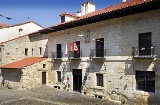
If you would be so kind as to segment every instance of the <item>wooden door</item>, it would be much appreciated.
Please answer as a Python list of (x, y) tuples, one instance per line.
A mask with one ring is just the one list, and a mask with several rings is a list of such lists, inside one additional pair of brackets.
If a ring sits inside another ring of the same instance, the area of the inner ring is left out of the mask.
[(46, 72), (42, 72), (42, 84), (46, 84)]

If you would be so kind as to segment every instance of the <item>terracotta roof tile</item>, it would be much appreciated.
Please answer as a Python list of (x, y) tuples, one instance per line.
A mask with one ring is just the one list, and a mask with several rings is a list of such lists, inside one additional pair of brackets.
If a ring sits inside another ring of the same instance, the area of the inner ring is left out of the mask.
[(47, 59), (48, 58), (38, 57), (28, 57), (30, 58), (26, 58), (15, 62), (4, 65), (0, 66), (0, 68), (7, 68), (5, 69), (9, 68), (13, 68), (18, 69), (31, 65), (36, 63)]
[(0, 28), (4, 28), (9, 26), (0, 22)]
[(61, 25), (74, 22), (80, 20), (84, 19), (98, 15), (111, 12), (112, 11), (120, 10), (121, 9), (134, 6), (148, 2), (152, 1), (154, 0), (131, 0), (127, 2), (123, 2), (119, 4), (118, 4), (108, 7), (101, 9), (102, 10), (97, 10), (95, 11), (82, 16), (81, 16), (78, 18), (74, 20), (69, 21), (62, 23), (58, 24), (48, 27), (49, 28), (53, 28), (58, 26)]
[(73, 17), (78, 18), (80, 17), (73, 14), (67, 12), (63, 12), (63, 13), (58, 16), (62, 16), (67, 15)]
[(142, 0), (132, 0), (128, 2), (123, 2), (119, 4), (114, 5), (106, 8), (104, 8), (100, 10), (95, 11), (82, 16), (77, 20), (83, 19), (94, 16), (105, 13), (117, 10), (124, 8), (133, 6), (147, 2), (151, 1), (153, 0), (144, 0), (146, 1)]

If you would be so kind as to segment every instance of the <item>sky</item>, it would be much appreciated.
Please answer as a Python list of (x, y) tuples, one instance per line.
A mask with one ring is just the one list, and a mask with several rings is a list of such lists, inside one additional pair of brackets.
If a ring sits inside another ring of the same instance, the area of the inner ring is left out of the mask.
[[(8, 25), (12, 25), (22, 23), (22, 22), (33, 21), (46, 28), (47, 27), (55, 25), (60, 23), (60, 19), (59, 15), (64, 12), (68, 12), (72, 14), (74, 14), (78, 11), (81, 11), (81, 4), (84, 2), (89, 1), (87, 0), (0, 0), (0, 22), (1, 22)], [(123, 1), (121, 0), (89, 0), (90, 1), (96, 4), (96, 9), (97, 10), (120, 3)], [(9, 20), (5, 17), (13, 18)]]

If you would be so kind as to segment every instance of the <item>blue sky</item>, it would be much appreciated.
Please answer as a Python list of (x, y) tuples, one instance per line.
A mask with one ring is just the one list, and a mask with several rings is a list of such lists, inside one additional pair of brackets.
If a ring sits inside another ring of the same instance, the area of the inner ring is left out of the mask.
[[(22, 22), (26, 22), (26, 21), (32, 20), (44, 27), (48, 27), (59, 23), (60, 21), (59, 14), (61, 14), (63, 12), (68, 12), (74, 14), (78, 11), (81, 10), (81, 5), (82, 3), (88, 1), (86, 0), (0, 0), (0, 15), (1, 15), (5, 16), (3, 17), (0, 16), (0, 22), (10, 25), (17, 24)], [(96, 4), (96, 10), (97, 10), (116, 4), (121, 3), (122, 0), (89, 0), (92, 2)], [(8, 17), (12, 18), (13, 19), (9, 20), (8, 19), (4, 17)], [(29, 20), (28, 19), (29, 16)]]

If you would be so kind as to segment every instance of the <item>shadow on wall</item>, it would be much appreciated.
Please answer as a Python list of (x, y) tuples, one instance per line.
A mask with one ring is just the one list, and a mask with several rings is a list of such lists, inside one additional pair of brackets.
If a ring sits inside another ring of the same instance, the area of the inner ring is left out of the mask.
[(47, 58), (48, 56), (48, 43), (47, 41), (46, 46), (44, 52), (43, 57)]
[(0, 76), (2, 76), (1, 72), (1, 68), (0, 71)]
[(18, 69), (2, 69), (2, 74), (3, 80), (6, 80), (16, 82), (20, 82), (22, 74), (22, 71)]
[(159, 93), (152, 95), (151, 93), (147, 100), (148, 105), (159, 105), (160, 103), (160, 95), (157, 94)]

